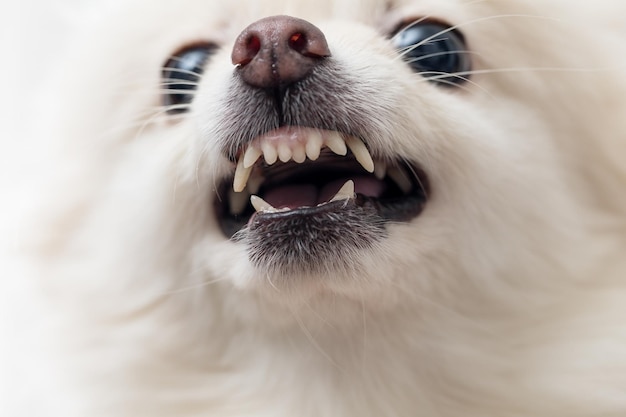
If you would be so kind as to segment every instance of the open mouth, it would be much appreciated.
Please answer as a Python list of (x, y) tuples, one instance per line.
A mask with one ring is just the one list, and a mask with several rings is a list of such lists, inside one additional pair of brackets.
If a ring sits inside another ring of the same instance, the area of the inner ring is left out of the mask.
[(306, 223), (322, 221), (340, 224), (343, 218), (347, 220), (353, 218), (371, 219), (377, 216), (378, 223), (391, 221), (400, 222), (409, 221), (420, 214), (426, 202), (428, 191), (428, 183), (425, 174), (415, 166), (399, 160), (374, 159), (365, 144), (358, 138), (332, 131), (297, 127), (283, 127), (256, 138), (246, 148), (239, 151), (234, 175), (220, 184), (215, 202), (218, 220), (224, 234), (231, 238), (239, 232), (272, 226), (272, 232), (280, 232), (282, 227), (291, 228), (302, 226)]

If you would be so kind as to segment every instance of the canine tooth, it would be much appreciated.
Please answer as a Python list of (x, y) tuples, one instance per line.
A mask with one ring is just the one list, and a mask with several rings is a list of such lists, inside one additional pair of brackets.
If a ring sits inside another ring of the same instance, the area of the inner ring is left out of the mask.
[(270, 143), (266, 142), (261, 145), (265, 161), (268, 165), (272, 165), (273, 164), (277, 161), (278, 155), (276, 148)]
[(280, 144), (278, 147), (278, 156), (280, 160), (284, 163), (288, 162), (292, 157), (292, 151), (290, 147), (288, 145), (284, 144)]
[(238, 215), (242, 213), (245, 209), (248, 202), (249, 193), (245, 192), (235, 192), (231, 190), (229, 194), (229, 198), (230, 214), (234, 215)]
[(237, 165), (234, 178), (233, 184), (233, 188), (235, 192), (240, 192), (244, 190), (253, 168), (251, 167), (245, 168), (243, 158), (240, 158)]
[(254, 163), (258, 160), (261, 155), (263, 155), (263, 151), (253, 146), (249, 146), (244, 155), (244, 168), (248, 168), (254, 165)]
[(293, 154), (292, 156), (294, 161), (298, 163), (303, 163), (306, 159), (307, 157), (304, 146), (296, 146), (293, 150)]
[(367, 148), (363, 142), (358, 138), (350, 136), (345, 139), (346, 143), (356, 158), (359, 163), (370, 173), (374, 172), (375, 167), (371, 156)]
[(321, 134), (317, 132), (313, 132), (308, 136), (306, 144), (306, 154), (310, 160), (314, 161), (318, 159), (320, 154), (323, 142)]
[(384, 179), (387, 173), (387, 163), (381, 160), (378, 160), (374, 165), (374, 173), (377, 179), (382, 180)]
[(337, 133), (331, 133), (326, 139), (326, 145), (336, 154), (343, 156), (347, 155), (347, 149), (346, 144), (342, 137)]
[(278, 211), (278, 210), (261, 198), (255, 195), (250, 196), (250, 201), (253, 206), (257, 212), (274, 212)]
[(336, 194), (329, 202), (340, 201), (347, 200), (351, 198), (354, 198), (355, 194), (355, 188), (353, 180), (348, 180), (341, 188)]
[(388, 175), (399, 187), (404, 193), (408, 193), (412, 188), (412, 184), (410, 179), (404, 171), (396, 167), (393, 167), (388, 170)]
[(250, 177), (247, 183), (247, 190), (248, 190), (250, 194), (256, 194), (265, 180), (261, 175), (256, 175), (251, 177)]

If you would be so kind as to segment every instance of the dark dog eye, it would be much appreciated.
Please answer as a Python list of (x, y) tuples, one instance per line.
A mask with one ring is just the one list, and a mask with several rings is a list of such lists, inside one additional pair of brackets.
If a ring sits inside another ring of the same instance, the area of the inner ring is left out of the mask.
[(437, 83), (448, 86), (460, 84), (466, 80), (467, 76), (466, 72), (470, 70), (471, 64), (465, 41), (461, 33), (443, 24), (430, 21), (412, 23), (398, 31), (393, 38), (393, 43), (407, 63), (417, 72)]
[(171, 114), (177, 114), (187, 111), (192, 101), (199, 81), (208, 57), (216, 51), (217, 47), (212, 44), (202, 44), (185, 48), (170, 58), (166, 63), (163, 69), (162, 74), (163, 91), (162, 98), (163, 105), (167, 107), (167, 112)]

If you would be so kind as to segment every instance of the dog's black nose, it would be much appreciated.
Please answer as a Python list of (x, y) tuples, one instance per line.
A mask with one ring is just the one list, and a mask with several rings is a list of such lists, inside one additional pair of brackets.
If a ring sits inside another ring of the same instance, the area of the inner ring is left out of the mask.
[(324, 35), (320, 29), (307, 21), (287, 16), (272, 16), (257, 21), (249, 26), (238, 36), (233, 49), (231, 57), (233, 64), (238, 65), (238, 70), (243, 80), (251, 86), (262, 88), (274, 88), (280, 86), (286, 86), (303, 79), (310, 73), (315, 66), (331, 55)]

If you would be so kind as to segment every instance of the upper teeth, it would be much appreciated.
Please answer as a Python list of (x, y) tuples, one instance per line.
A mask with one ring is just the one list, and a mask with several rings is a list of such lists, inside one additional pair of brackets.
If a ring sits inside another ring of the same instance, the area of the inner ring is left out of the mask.
[(375, 170), (374, 162), (367, 148), (363, 142), (359, 139), (355, 137), (350, 136), (346, 138), (346, 144), (350, 149), (357, 160), (368, 172), (373, 173)]
[[(310, 130), (299, 130), (291, 136), (283, 134), (282, 136), (265, 136), (250, 144), (237, 163), (233, 184), (234, 192), (241, 192), (245, 189), (254, 165), (262, 155), (266, 164), (272, 165), (279, 159), (284, 163), (292, 160), (298, 163), (302, 163), (308, 158), (314, 161), (319, 157), (322, 148), (327, 147), (333, 152), (344, 157), (349, 148), (356, 159), (366, 171), (373, 173), (376, 168), (371, 155), (363, 142), (358, 138), (351, 136), (343, 136), (337, 132)], [(384, 177), (384, 166), (376, 170), (376, 175)]]
[[(229, 206), (231, 214), (236, 215), (243, 213), (249, 201), (258, 212), (275, 212), (289, 209), (277, 209), (256, 195), (259, 191), (265, 179), (259, 170), (251, 177), (252, 172), (257, 161), (263, 156), (266, 164), (271, 165), (278, 161), (302, 163), (308, 159), (314, 161), (318, 159), (323, 148), (328, 148), (337, 155), (345, 156), (349, 148), (355, 158), (365, 170), (374, 174), (380, 181), (387, 177), (394, 181), (403, 192), (408, 193), (412, 187), (412, 182), (406, 172), (398, 167), (390, 166), (383, 160), (374, 161), (368, 149), (360, 139), (350, 136), (344, 136), (336, 132), (304, 128), (293, 129), (289, 128), (284, 128), (279, 131), (269, 133), (253, 141), (243, 153), (237, 162), (233, 184), (233, 190), (228, 193)], [(341, 200), (347, 201), (355, 196), (354, 182), (349, 179), (329, 202)]]

